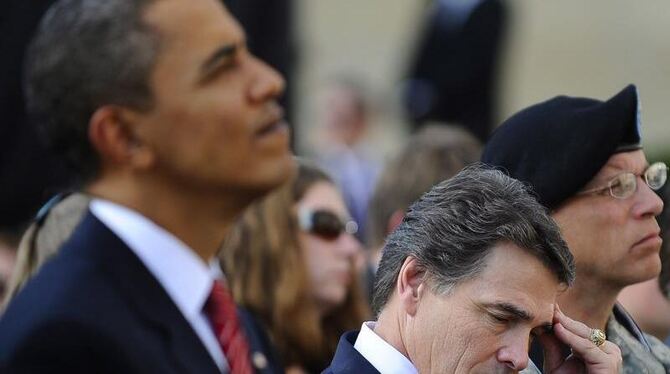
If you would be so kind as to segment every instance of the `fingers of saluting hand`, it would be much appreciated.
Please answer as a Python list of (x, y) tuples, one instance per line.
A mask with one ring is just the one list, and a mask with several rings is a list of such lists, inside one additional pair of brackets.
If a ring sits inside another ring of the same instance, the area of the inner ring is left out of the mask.
[(590, 338), (591, 328), (580, 322), (572, 319), (563, 314), (561, 310), (557, 306), (556, 310), (555, 315), (556, 322), (558, 322), (569, 331), (574, 334), (580, 337), (586, 339), (590, 343), (589, 336)]
[(581, 358), (587, 366), (593, 369), (601, 369), (595, 371), (606, 373), (617, 373), (621, 370), (622, 362), (621, 353), (619, 347), (609, 341), (605, 341), (599, 348), (590, 340), (591, 328), (578, 321), (573, 320), (566, 316), (559, 310), (557, 310), (554, 331), (557, 337), (571, 348), (574, 354)]
[(554, 326), (554, 333), (561, 341), (572, 349), (573, 353), (584, 359), (586, 361), (590, 362), (601, 358), (606, 353), (603, 351), (589, 340), (578, 335), (561, 323), (556, 323)]

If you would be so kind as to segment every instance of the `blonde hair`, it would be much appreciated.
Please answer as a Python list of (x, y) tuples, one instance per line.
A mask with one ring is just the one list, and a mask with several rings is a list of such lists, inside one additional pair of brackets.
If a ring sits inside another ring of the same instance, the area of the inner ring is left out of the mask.
[(298, 174), (293, 180), (248, 208), (227, 238), (221, 252), (222, 263), (234, 296), (238, 304), (250, 310), (266, 327), (286, 366), (298, 365), (313, 370), (322, 370), (327, 366), (334, 352), (340, 335), (347, 330), (357, 328), (368, 314), (368, 309), (356, 276), (349, 289), (345, 301), (321, 318), (314, 302), (310, 297), (308, 271), (298, 240), (298, 226), (293, 207), (303, 196), (308, 189), (318, 182), (334, 183), (324, 172), (303, 162), (299, 167)]

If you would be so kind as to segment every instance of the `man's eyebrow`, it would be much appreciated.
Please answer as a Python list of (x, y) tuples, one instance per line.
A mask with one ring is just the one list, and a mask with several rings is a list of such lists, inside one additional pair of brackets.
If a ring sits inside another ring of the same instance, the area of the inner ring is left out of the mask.
[(487, 309), (492, 310), (490, 309), (501, 311), (513, 317), (518, 320), (527, 321), (532, 321), (535, 317), (530, 313), (513, 304), (505, 302), (498, 302), (496, 303), (486, 304)]
[[(622, 173), (628, 172), (632, 172), (635, 173), (634, 169), (628, 168), (626, 164), (622, 162), (623, 163), (617, 163), (609, 165), (605, 165), (605, 167), (609, 169), (613, 173), (607, 177), (603, 177), (607, 180), (608, 180)], [(650, 165), (650, 164), (647, 160), (643, 165), (642, 169), (642, 173), (648, 169)]]
[(200, 70), (201, 70), (202, 75), (207, 75), (214, 67), (218, 65), (220, 61), (234, 56), (240, 48), (241, 44), (239, 43), (234, 43), (222, 46), (213, 52), (210, 56), (202, 65)]

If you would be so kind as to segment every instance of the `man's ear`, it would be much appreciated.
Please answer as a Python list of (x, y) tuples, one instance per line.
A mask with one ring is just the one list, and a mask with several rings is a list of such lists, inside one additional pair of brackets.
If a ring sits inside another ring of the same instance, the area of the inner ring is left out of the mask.
[(94, 113), (89, 121), (88, 134), (89, 140), (99, 155), (103, 165), (128, 166), (135, 169), (146, 169), (154, 163), (154, 155), (150, 148), (146, 146), (138, 136), (131, 111), (119, 106), (109, 105), (98, 108)]
[(426, 289), (425, 276), (425, 269), (419, 265), (418, 261), (413, 257), (407, 257), (401, 267), (398, 277), (396, 286), (400, 301), (406, 313), (411, 316), (415, 315), (417, 310), (418, 304)]

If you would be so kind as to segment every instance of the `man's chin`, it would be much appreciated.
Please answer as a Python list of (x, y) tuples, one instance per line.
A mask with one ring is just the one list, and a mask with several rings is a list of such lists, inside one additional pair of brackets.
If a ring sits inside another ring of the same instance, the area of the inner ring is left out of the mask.
[(659, 255), (650, 255), (643, 259), (638, 263), (640, 269), (634, 274), (632, 274), (628, 283), (630, 284), (634, 284), (650, 280), (660, 275), (661, 269), (661, 261)]
[(294, 157), (290, 155), (283, 160), (273, 169), (268, 178), (267, 182), (264, 187), (268, 191), (273, 190), (281, 186), (286, 183), (297, 174), (297, 164)]

